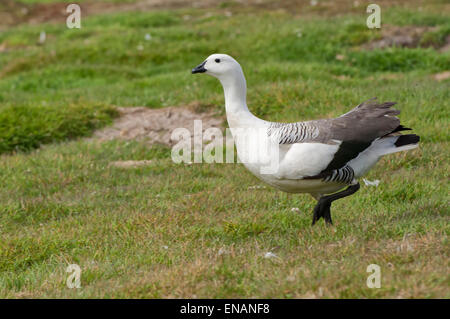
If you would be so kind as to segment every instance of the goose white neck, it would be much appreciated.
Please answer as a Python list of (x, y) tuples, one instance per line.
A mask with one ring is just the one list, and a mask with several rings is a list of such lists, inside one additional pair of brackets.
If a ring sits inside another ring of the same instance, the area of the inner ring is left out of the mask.
[(235, 69), (232, 73), (222, 76), (219, 79), (222, 85), (224, 90), (225, 100), (225, 105), (227, 114), (233, 114), (237, 115), (239, 113), (249, 113), (246, 101), (246, 81), (242, 69)]

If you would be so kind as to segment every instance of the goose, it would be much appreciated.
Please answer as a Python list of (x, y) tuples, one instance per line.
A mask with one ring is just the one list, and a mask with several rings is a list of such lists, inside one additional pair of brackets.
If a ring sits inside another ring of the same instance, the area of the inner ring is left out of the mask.
[(402, 126), (397, 116), (401, 112), (392, 108), (395, 102), (378, 103), (375, 97), (358, 105), (346, 113), (336, 118), (284, 123), (271, 122), (258, 118), (249, 111), (246, 101), (246, 80), (240, 64), (228, 54), (213, 54), (192, 70), (192, 74), (205, 73), (218, 79), (223, 87), (225, 100), (226, 118), (235, 143), (241, 129), (253, 129), (263, 133), (250, 135), (249, 143), (236, 143), (237, 154), (239, 158), (249, 152), (250, 146), (276, 143), (277, 168), (269, 172), (262, 172), (263, 161), (242, 162), (247, 169), (257, 177), (268, 184), (282, 191), (290, 193), (310, 193), (317, 201), (313, 211), (312, 226), (322, 217), (327, 225), (333, 224), (330, 209), (333, 201), (355, 194), (361, 188), (358, 179), (366, 174), (380, 159), (384, 155), (416, 148), (420, 139), (417, 134), (403, 134), (399, 132), (412, 129)]

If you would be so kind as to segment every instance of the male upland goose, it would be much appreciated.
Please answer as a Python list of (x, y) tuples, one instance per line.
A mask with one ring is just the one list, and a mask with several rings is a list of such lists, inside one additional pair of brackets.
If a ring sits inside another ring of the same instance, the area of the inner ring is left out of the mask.
[(327, 224), (332, 224), (330, 209), (332, 201), (351, 195), (360, 189), (357, 179), (364, 175), (384, 155), (416, 148), (420, 138), (414, 134), (402, 135), (398, 132), (410, 129), (401, 125), (397, 116), (401, 112), (391, 108), (395, 102), (377, 103), (374, 98), (364, 102), (345, 114), (336, 118), (290, 123), (281, 123), (269, 122), (258, 118), (249, 111), (246, 102), (246, 81), (240, 64), (230, 56), (225, 54), (212, 54), (203, 63), (192, 69), (192, 73), (205, 73), (218, 78), (224, 89), (226, 113), (229, 126), (235, 140), (241, 129), (253, 129), (264, 134), (253, 134), (249, 143), (236, 143), (237, 153), (240, 158), (248, 153), (250, 146), (261, 145), (275, 141), (277, 150), (276, 155), (277, 169), (268, 173), (262, 170), (265, 160), (242, 162), (256, 176), (270, 185), (288, 193), (310, 193), (318, 202), (314, 209), (312, 222), (313, 226), (322, 216)]

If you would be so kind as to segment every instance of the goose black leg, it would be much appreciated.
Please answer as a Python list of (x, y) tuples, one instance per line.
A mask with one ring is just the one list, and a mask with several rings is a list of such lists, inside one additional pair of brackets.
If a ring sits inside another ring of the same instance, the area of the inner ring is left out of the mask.
[(336, 200), (353, 194), (358, 191), (360, 187), (360, 183), (354, 184), (356, 185), (351, 185), (344, 190), (340, 192), (325, 196), (320, 197), (314, 209), (313, 214), (313, 218), (312, 225), (314, 225), (322, 216), (327, 224), (332, 224), (331, 214), (330, 210), (332, 202)]

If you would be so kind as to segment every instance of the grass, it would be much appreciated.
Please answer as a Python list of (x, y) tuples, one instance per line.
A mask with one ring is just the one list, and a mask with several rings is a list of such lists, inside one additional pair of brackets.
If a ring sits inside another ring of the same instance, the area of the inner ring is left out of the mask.
[[(8, 298), (27, 297), (114, 297), (155, 298), (164, 297), (265, 297), (269, 298), (330, 297), (354, 298), (377, 297), (450, 298), (448, 268), (448, 184), (449, 98), (448, 81), (435, 81), (431, 75), (450, 69), (449, 54), (426, 48), (364, 51), (358, 45), (380, 37), (379, 31), (364, 28), (366, 13), (333, 16), (305, 15), (295, 16), (283, 11), (256, 10), (230, 6), (233, 16), (227, 17), (221, 5), (205, 10), (183, 9), (97, 15), (84, 19), (82, 30), (69, 30), (59, 24), (21, 25), (0, 32), (0, 42), (7, 50), (0, 53), (0, 153), (0, 269), (0, 296)], [(267, 187), (256, 189), (249, 186), (262, 185), (239, 164), (173, 164), (168, 147), (158, 146), (149, 147), (140, 141), (100, 141), (80, 138), (111, 122), (115, 114), (113, 106), (144, 106), (155, 108), (198, 101), (223, 113), (223, 93), (216, 79), (189, 75), (189, 70), (214, 51), (230, 53), (240, 61), (247, 76), (250, 110), (263, 118), (280, 121), (337, 116), (369, 97), (398, 101), (402, 121), (422, 136), (421, 149), (385, 157), (366, 178), (382, 180), (379, 187), (363, 187), (356, 195), (334, 203), (334, 227), (310, 226), (314, 201), (306, 195), (288, 195)], [(450, 25), (438, 4), (420, 11), (396, 6), (383, 11), (383, 23), (395, 25), (433, 25), (441, 29), (427, 38), (439, 42)], [(66, 288), (66, 266), (72, 263), (80, 264), (82, 289)], [(382, 288), (368, 289), (366, 267), (374, 262), (382, 268)], [(151, 166), (127, 170), (108, 166), (111, 161), (152, 159)], [(42, 29), (48, 34), (45, 45), (35, 44)], [(263, 258), (267, 251), (277, 254), (277, 259)]]
[(117, 114), (116, 110), (110, 106), (98, 105), (68, 105), (58, 108), (46, 106), (38, 106), (28, 107), (27, 106), (7, 106), (3, 108), (0, 117), (0, 153), (15, 150), (20, 150), (25, 151), (31, 148), (39, 147), (41, 144), (65, 140), (71, 138), (90, 135), (93, 129), (98, 128), (111, 122), (111, 117)]
[[(19, 0), (20, 3), (27, 4), (43, 4), (62, 3), (68, 3), (67, 1), (63, 0)], [(126, 3), (135, 2), (138, 0), (100, 0), (100, 1), (108, 3)], [(80, 3), (87, 2), (90, 0), (79, 0), (75, 3)]]

